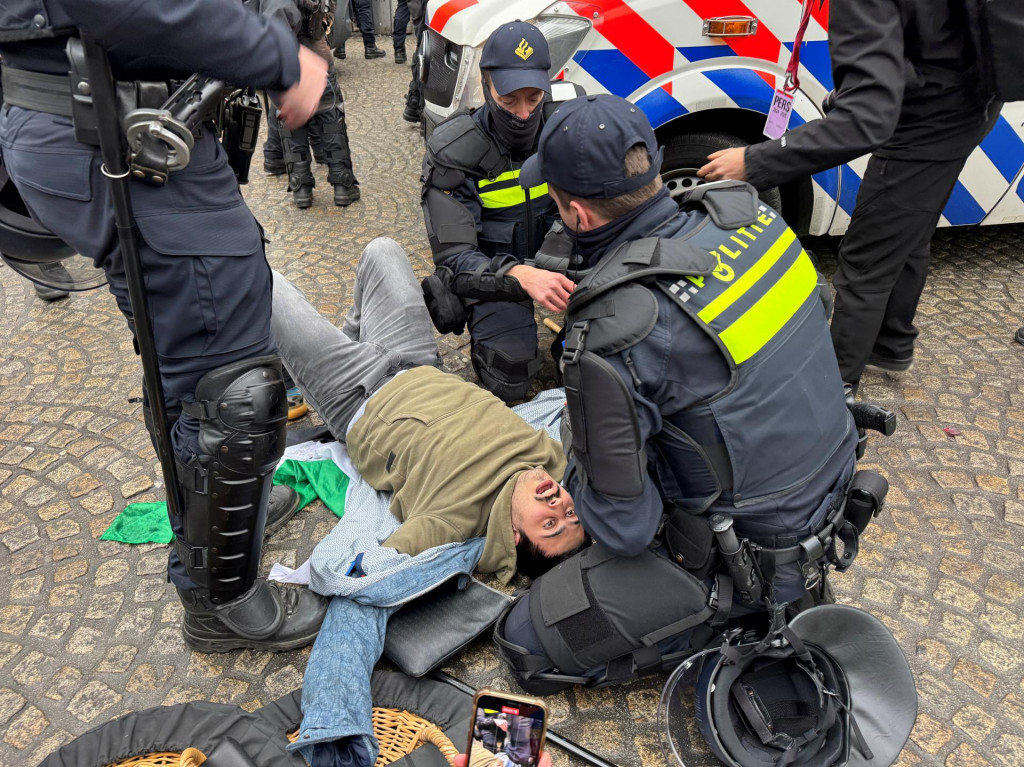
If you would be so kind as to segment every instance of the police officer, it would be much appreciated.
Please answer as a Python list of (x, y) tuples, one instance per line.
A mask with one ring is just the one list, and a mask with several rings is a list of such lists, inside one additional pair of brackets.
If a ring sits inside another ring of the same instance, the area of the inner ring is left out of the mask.
[[(270, 329), (271, 279), (259, 227), (245, 204), (212, 123), (196, 128), (190, 163), (160, 186), (132, 183), (131, 196), (140, 241), (139, 246), (183, 508), (171, 521), (176, 534), (168, 571), (184, 606), (183, 632), (188, 647), (205, 652), (244, 648), (281, 650), (304, 646), (315, 637), (327, 606), (323, 599), (307, 590), (281, 589), (258, 576), (262, 539), (267, 525), (272, 472), (283, 450), (286, 404), (280, 364)], [(5, 167), (34, 219), (105, 270), (110, 288), (131, 327), (132, 316), (111, 201), (98, 148), (76, 141), (75, 124), (84, 114), (72, 108), (68, 53), (80, 32), (107, 48), (116, 78), (126, 82), (144, 76), (149, 83), (137, 92), (169, 91), (172, 84), (155, 82), (189, 77), (191, 68), (233, 83), (278, 90), (283, 121), (293, 127), (304, 123), (315, 109), (325, 86), (324, 60), (298, 44), (287, 28), (255, 15), (236, 2), (123, 3), (118, 0), (8, 0), (0, 17), (5, 103), (0, 114), (0, 147)]]
[[(422, 113), (424, 106), (424, 98), (422, 92), (422, 83), (420, 79), (420, 63), (419, 59), (422, 42), (422, 37), (425, 30), (425, 0), (410, 0), (406, 5), (411, 19), (416, 45), (411, 66), (411, 79), (407, 90), (403, 112), (403, 119), (408, 122), (417, 123), (422, 120)], [(396, 63), (399, 63), (398, 50), (396, 46)], [(404, 36), (402, 42), (402, 50), (404, 55)], [(396, 10), (396, 20), (398, 17), (398, 10)]]
[[(279, 168), (274, 155), (275, 143), (279, 146), (295, 204), (300, 210), (312, 206), (315, 181), (312, 170), (313, 159), (328, 166), (328, 182), (334, 187), (334, 204), (346, 207), (360, 198), (360, 189), (353, 171), (342, 94), (338, 84), (332, 55), (326, 39), (326, 32), (334, 20), (334, 3), (327, 0), (295, 0), (291, 24), (300, 44), (313, 50), (328, 63), (328, 83), (316, 112), (305, 125), (291, 130), (279, 120), (274, 121), (279, 137), (276, 143), (274, 134), (268, 128), (268, 138), (264, 148), (264, 164), (274, 170)], [(282, 15), (279, 6), (273, 15)]]
[[(763, 206), (739, 235), (708, 232), (697, 240), (697, 228), (708, 215), (679, 210), (659, 178), (662, 152), (642, 111), (615, 96), (590, 96), (561, 105), (545, 128), (537, 155), (526, 164), (520, 179), (525, 185), (545, 180), (583, 259), (591, 268), (568, 304), (564, 370), (573, 435), (566, 484), (584, 528), (616, 555), (632, 556), (645, 549), (656, 535), (666, 504), (690, 515), (724, 512), (734, 516), (736, 533), (767, 549), (783, 548), (815, 530), (843, 496), (854, 466), (856, 432), (846, 407), (814, 269), (795, 236), (775, 212)], [(649, 289), (629, 279), (644, 249), (659, 244), (658, 265), (677, 270)], [(781, 603), (802, 598), (803, 580), (794, 562), (774, 573)], [(746, 184), (708, 196), (711, 213), (734, 198), (750, 204), (754, 193)], [(620, 387), (629, 395), (613, 399), (609, 386)], [(722, 227), (739, 211), (711, 221)], [(622, 284), (605, 291), (604, 282), (621, 278)], [(607, 365), (614, 374), (605, 379), (597, 373)], [(694, 279), (678, 279), (690, 269)]]
[(740, 619), (761, 621), (771, 603), (789, 603), (794, 611), (833, 599), (826, 576), (834, 533), (843, 527), (841, 516), (854, 467), (857, 431), (846, 405), (814, 266), (780, 215), (758, 201), (752, 186), (727, 181), (694, 189), (681, 210), (660, 181), (662, 151), (642, 110), (616, 95), (579, 97), (557, 108), (544, 127), (537, 153), (526, 162), (519, 177), (525, 187), (545, 182), (586, 269), (568, 303), (562, 370), (568, 404), (561, 423), (568, 464), (563, 483), (595, 544), (542, 576), (499, 624), (494, 639), (522, 682), (543, 683), (531, 691), (543, 694), (574, 683), (626, 681), (639, 672), (661, 669), (662, 653), (693, 653), (694, 631)]
[(917, 332), (913, 322), (926, 278), (932, 237), (940, 216), (968, 156), (990, 130), (1002, 107), (979, 89), (976, 61), (966, 34), (965, 4), (959, 1), (909, 0), (838, 0), (830, 6), (829, 45), (835, 88), (827, 117), (795, 128), (780, 139), (714, 153), (698, 174), (710, 180), (725, 178), (747, 180), (760, 190), (806, 176), (871, 152), (853, 215), (840, 248), (838, 269), (833, 278), (836, 295), (831, 331), (843, 379), (855, 391), (866, 365), (897, 373), (910, 369)]
[(429, 140), (423, 170), (422, 209), (437, 271), (424, 284), (429, 309), (439, 332), (462, 332), (462, 307), (445, 302), (448, 289), (464, 303), (471, 339), (471, 361), (483, 385), (506, 402), (524, 398), (541, 364), (533, 304), (534, 300), (552, 311), (563, 311), (574, 284), (565, 276), (524, 264), (535, 253), (556, 216), (554, 204), (542, 182), (524, 190), (517, 181), (522, 163), (535, 152), (543, 117), (542, 106), (551, 91), (549, 77), (550, 57), (546, 40), (535, 26), (518, 20), (495, 29), (484, 46), (480, 60), (485, 104), (468, 114), (458, 113), (436, 127)]

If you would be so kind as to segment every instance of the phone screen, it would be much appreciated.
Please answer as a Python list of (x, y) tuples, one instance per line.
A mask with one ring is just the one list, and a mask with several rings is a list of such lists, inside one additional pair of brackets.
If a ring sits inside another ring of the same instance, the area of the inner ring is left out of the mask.
[(476, 696), (473, 724), (470, 741), (468, 767), (524, 767), (537, 764), (543, 745), (546, 727), (546, 710), (542, 704), (529, 702), (500, 694), (481, 693)]

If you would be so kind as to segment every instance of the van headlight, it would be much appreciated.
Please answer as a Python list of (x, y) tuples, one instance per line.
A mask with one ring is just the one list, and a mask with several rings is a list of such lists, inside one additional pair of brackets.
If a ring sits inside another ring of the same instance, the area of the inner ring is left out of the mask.
[(592, 27), (592, 22), (579, 16), (557, 15), (542, 15), (533, 23), (543, 33), (549, 45), (551, 64), (549, 72), (549, 78), (554, 79), (570, 60)]

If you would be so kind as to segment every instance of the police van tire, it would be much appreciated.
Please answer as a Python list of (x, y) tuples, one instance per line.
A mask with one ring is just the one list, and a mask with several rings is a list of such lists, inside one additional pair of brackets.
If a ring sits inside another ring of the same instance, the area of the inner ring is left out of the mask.
[[(695, 172), (706, 163), (709, 154), (722, 149), (747, 146), (748, 142), (729, 134), (718, 132), (700, 132), (702, 133), (680, 134), (670, 136), (665, 142), (662, 177), (672, 197), (677, 198), (690, 189), (705, 182)], [(778, 187), (762, 191), (759, 195), (762, 201), (776, 210), (781, 210), (782, 199)]]

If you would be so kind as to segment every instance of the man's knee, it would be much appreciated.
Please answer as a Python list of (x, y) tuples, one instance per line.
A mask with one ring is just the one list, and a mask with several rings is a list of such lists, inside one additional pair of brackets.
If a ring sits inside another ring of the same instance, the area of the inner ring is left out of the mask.
[(378, 237), (373, 240), (364, 248), (358, 269), (358, 275), (360, 279), (369, 280), (375, 277), (386, 277), (390, 278), (405, 277), (407, 272), (408, 279), (414, 279), (411, 266), (404, 250), (396, 241), (387, 237)]

